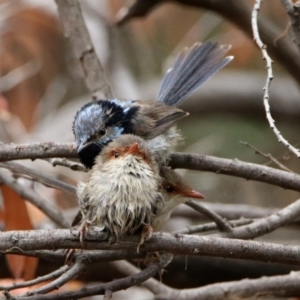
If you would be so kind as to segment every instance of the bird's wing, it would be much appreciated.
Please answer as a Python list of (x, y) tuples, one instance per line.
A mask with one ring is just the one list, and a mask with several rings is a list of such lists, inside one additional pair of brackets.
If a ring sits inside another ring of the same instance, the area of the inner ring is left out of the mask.
[(181, 119), (189, 115), (188, 113), (176, 107), (168, 106), (162, 103), (155, 101), (136, 101), (140, 108), (135, 120), (136, 126), (133, 127), (138, 130), (134, 133), (146, 139), (151, 139), (165, 132), (174, 125)]
[(172, 68), (167, 71), (161, 83), (157, 97), (157, 101), (162, 102), (168, 105), (175, 106), (179, 105), (183, 101), (206, 81), (222, 68), (230, 62), (233, 58), (232, 56), (224, 57), (225, 55), (231, 47), (230, 45), (220, 45), (217, 43), (207, 42), (203, 44), (199, 43), (194, 44), (193, 47), (184, 49), (184, 51), (179, 54), (174, 63)]
[(80, 222), (81, 224), (82, 219), (82, 215), (81, 211), (80, 212), (79, 210), (77, 214), (72, 222), (72, 227), (78, 225)]

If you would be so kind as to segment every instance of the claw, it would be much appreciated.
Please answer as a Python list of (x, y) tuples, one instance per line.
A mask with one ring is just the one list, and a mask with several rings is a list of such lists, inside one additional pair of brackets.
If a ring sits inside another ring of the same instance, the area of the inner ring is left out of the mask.
[(84, 241), (84, 235), (87, 229), (88, 229), (89, 223), (87, 221), (83, 221), (79, 228), (78, 229), (78, 233), (77, 235), (81, 244), (82, 248), (85, 248)]
[(147, 224), (146, 223), (143, 227), (142, 231), (141, 236), (140, 242), (137, 248), (137, 253), (139, 253), (140, 246), (144, 244), (144, 242), (148, 240), (152, 237), (153, 229), (151, 225)]

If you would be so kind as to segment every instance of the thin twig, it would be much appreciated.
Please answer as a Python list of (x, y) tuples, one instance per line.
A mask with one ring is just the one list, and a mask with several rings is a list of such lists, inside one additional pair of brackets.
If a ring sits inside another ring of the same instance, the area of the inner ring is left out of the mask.
[(269, 159), (276, 165), (283, 170), (287, 171), (288, 172), (294, 173), (294, 172), (281, 163), (269, 153), (268, 154), (264, 153), (252, 145), (247, 142), (240, 141), (240, 143), (249, 147), (253, 150), (258, 154), (264, 157)]
[(33, 180), (41, 183), (49, 187), (55, 188), (66, 192), (72, 195), (76, 195), (76, 189), (77, 188), (72, 185), (68, 184), (53, 177), (43, 174), (42, 173), (38, 171), (13, 162), (9, 162), (1, 163), (0, 161), (0, 168), (4, 168), (9, 170), (15, 174), (19, 175), (20, 174), (28, 176), (33, 179)]
[(23, 198), (27, 200), (40, 210), (53, 221), (57, 224), (63, 228), (68, 228), (70, 225), (65, 219), (60, 210), (50, 203), (44, 199), (33, 190), (17, 183), (16, 179), (9, 175), (7, 171), (0, 170), (0, 180), (19, 194)]
[(295, 41), (298, 48), (299, 53), (300, 51), (300, 7), (299, 2), (294, 4), (291, 0), (280, 0), (280, 1), (282, 5), (286, 10), (289, 16), (291, 21), (290, 23), (292, 26), (295, 38)]
[[(157, 280), (153, 278), (150, 278), (139, 285), (146, 288), (150, 291), (155, 295), (165, 294), (171, 292), (169, 291), (173, 291), (173, 289), (165, 285)], [(111, 262), (110, 265), (111, 265), (116, 269), (123, 274), (127, 276), (129, 276), (138, 272), (138, 268), (136, 267), (132, 264), (126, 261), (119, 261), (117, 262)]]
[[(189, 226), (185, 228), (172, 232), (174, 234), (192, 234), (197, 233), (210, 231), (217, 230), (218, 228), (216, 224), (217, 223), (211, 222), (213, 223), (207, 223), (193, 226)], [(247, 225), (252, 223), (255, 222), (251, 219), (245, 219), (243, 218), (239, 220), (229, 221), (229, 222), (232, 228), (238, 227), (243, 225)]]
[(87, 169), (82, 165), (78, 163), (72, 161), (65, 158), (59, 159), (61, 158), (53, 158), (51, 159), (47, 159), (47, 161), (51, 163), (54, 166), (52, 167), (59, 166), (63, 166), (69, 168), (74, 171), (78, 171), (87, 172)]
[(269, 95), (270, 84), (273, 79), (272, 66), (272, 60), (268, 54), (266, 45), (261, 41), (259, 34), (257, 19), (258, 19), (258, 14), (262, 0), (256, 0), (252, 12), (252, 25), (254, 40), (258, 46), (261, 50), (264, 60), (266, 61), (267, 75), (266, 83), (264, 87), (264, 92), (263, 101), (265, 109), (267, 119), (271, 128), (276, 136), (279, 142), (283, 143), (287, 148), (299, 158), (300, 154), (299, 150), (294, 147), (283, 137), (278, 129), (275, 124), (275, 120), (273, 118), (271, 114), (269, 100), (270, 96)]
[(190, 200), (184, 203), (186, 204), (186, 205), (196, 210), (204, 215), (211, 220), (214, 221), (218, 228), (221, 232), (231, 232), (232, 230), (232, 228), (229, 222), (210, 209), (200, 204), (195, 202), (195, 201)]
[(23, 282), (17, 283), (15, 283), (9, 286), (0, 286), (0, 290), (4, 290), (8, 291), (21, 288), (32, 286), (49, 280), (57, 277), (61, 275), (67, 271), (70, 267), (71, 266), (65, 265), (50, 273), (40, 277), (35, 278), (35, 279)]
[(85, 78), (86, 84), (95, 99), (103, 98), (106, 99), (111, 99), (112, 95), (110, 87), (107, 82), (105, 77), (104, 70), (97, 56), (84, 20), (80, 6), (77, 0), (55, 0), (58, 7), (59, 16), (64, 28), (65, 35), (70, 38), (76, 56), (81, 66)]
[(24, 295), (22, 296), (28, 296), (40, 294), (45, 294), (57, 289), (64, 285), (66, 283), (70, 281), (75, 278), (87, 268), (87, 261), (84, 257), (79, 257), (71, 267), (67, 269), (64, 273), (60, 274), (60, 277), (47, 284), (36, 289), (32, 290), (28, 292)]
[(168, 265), (173, 257), (168, 254), (161, 254), (159, 262), (153, 264), (142, 271), (138, 273), (121, 279), (117, 279), (111, 282), (104, 284), (99, 284), (95, 286), (89, 287), (85, 287), (79, 290), (75, 291), (59, 292), (61, 293), (46, 295), (41, 295), (25, 297), (21, 296), (15, 298), (15, 300), (54, 300), (61, 299), (59, 300), (70, 299), (77, 299), (89, 296), (96, 295), (104, 295), (107, 290), (114, 292), (124, 289), (126, 289), (132, 286), (137, 285), (152, 277), (167, 265)]

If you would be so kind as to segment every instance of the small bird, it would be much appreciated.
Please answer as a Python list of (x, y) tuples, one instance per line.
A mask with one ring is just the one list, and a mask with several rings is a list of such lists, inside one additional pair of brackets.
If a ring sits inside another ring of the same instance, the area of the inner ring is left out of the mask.
[[(174, 208), (183, 203), (189, 198), (204, 199), (204, 195), (199, 192), (192, 189), (183, 179), (180, 175), (173, 170), (166, 167), (161, 167), (159, 174), (161, 178), (159, 180), (160, 184), (159, 188), (160, 192), (160, 196), (156, 200), (154, 206), (156, 205), (156, 207), (150, 210), (153, 211), (151, 220), (150, 225), (153, 229), (153, 231), (160, 231), (166, 224), (169, 219), (172, 212)], [(87, 218), (87, 213), (83, 218), (83, 213), (81, 209), (76, 216), (73, 221), (72, 226), (75, 226), (79, 224), (85, 219), (88, 224), (96, 225), (100, 227), (105, 227), (103, 221), (98, 221), (91, 223)], [(84, 198), (87, 193), (89, 181), (86, 183), (80, 183), (78, 188), (78, 192), (79, 202), (82, 197)], [(101, 188), (101, 182), (99, 182), (99, 191)], [(99, 202), (99, 210), (102, 204)], [(163, 201), (159, 200), (162, 195)], [(90, 207), (87, 207), (87, 210), (90, 211)], [(124, 206), (126, 212), (127, 205)], [(96, 212), (91, 212), (92, 216)], [(99, 195), (104, 191), (100, 191)], [(107, 199), (108, 194), (105, 195)], [(93, 219), (92, 217), (89, 219)]]
[(204, 195), (197, 191), (193, 190), (183, 178), (177, 173), (173, 170), (166, 167), (160, 167), (160, 175), (162, 179), (161, 187), (164, 201), (164, 205), (160, 205), (157, 212), (152, 221), (152, 225), (153, 231), (159, 231), (164, 228), (174, 208), (188, 200), (188, 198), (204, 199)]
[(98, 156), (92, 169), (90, 170), (87, 182), (78, 186), (77, 193), (82, 216), (82, 224), (79, 231), (81, 243), (83, 240), (83, 235), (86, 226), (91, 225), (99, 227), (104, 227), (110, 234), (118, 239), (127, 234), (131, 235), (142, 229), (141, 243), (150, 237), (152, 232), (151, 221), (156, 214), (159, 207), (163, 205), (163, 196), (160, 189), (161, 185), (161, 178), (159, 174), (159, 167), (152, 152), (147, 144), (142, 138), (132, 135), (121, 135), (108, 144)]
[(207, 42), (203, 44), (197, 43), (181, 52), (175, 61), (172, 68), (168, 70), (162, 80), (156, 101), (126, 100), (117, 99), (103, 100), (100, 99), (86, 104), (76, 113), (73, 124), (73, 131), (77, 148), (77, 152), (81, 161), (87, 169), (91, 169), (95, 162), (97, 156), (108, 143), (120, 135), (125, 134), (133, 134), (141, 137), (146, 140), (153, 139), (163, 134), (166, 141), (170, 146), (175, 145), (181, 136), (172, 127), (181, 119), (189, 115), (188, 113), (176, 107), (181, 103), (193, 92), (218, 71), (230, 62), (234, 58), (231, 56), (224, 57), (230, 48), (230, 45), (220, 45), (217, 43)]

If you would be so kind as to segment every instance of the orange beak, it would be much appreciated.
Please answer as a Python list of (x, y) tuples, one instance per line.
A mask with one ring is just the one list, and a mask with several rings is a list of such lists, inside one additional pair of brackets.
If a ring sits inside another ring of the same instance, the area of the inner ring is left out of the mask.
[(139, 152), (139, 147), (138, 143), (135, 143), (131, 146), (130, 146), (129, 150), (128, 148), (127, 154), (138, 154)]
[(204, 195), (197, 191), (193, 190), (189, 190), (184, 192), (184, 196), (190, 198), (203, 199), (205, 198)]

